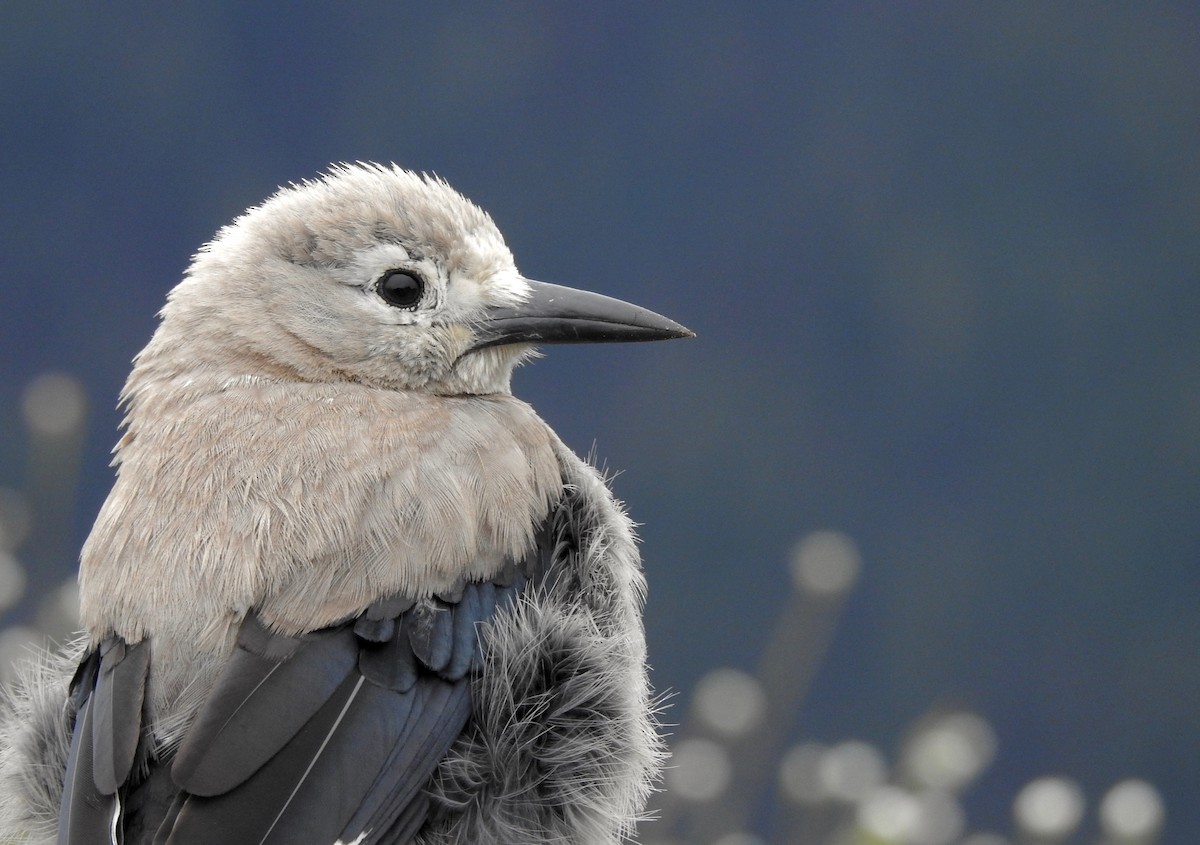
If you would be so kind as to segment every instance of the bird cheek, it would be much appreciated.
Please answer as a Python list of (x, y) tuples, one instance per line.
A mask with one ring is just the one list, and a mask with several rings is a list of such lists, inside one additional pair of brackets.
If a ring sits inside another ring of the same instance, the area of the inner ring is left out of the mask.
[(474, 336), (471, 330), (465, 326), (455, 324), (447, 327), (447, 332), (448, 346), (457, 351), (456, 357), (466, 351), (474, 341)]

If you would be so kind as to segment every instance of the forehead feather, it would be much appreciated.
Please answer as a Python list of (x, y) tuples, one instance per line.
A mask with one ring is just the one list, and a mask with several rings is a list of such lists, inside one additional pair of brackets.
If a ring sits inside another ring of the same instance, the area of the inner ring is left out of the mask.
[(382, 243), (400, 244), (414, 257), (443, 261), (448, 269), (484, 269), (470, 266), (480, 259), (493, 263), (499, 257), (511, 262), (511, 255), (490, 216), (438, 177), (414, 173), (397, 167), (362, 163), (337, 165), (319, 178), (282, 188), (260, 205), (251, 209), (218, 234), (217, 241), (236, 235), (252, 237), (276, 255), (296, 264), (335, 267), (351, 262), (355, 253)]

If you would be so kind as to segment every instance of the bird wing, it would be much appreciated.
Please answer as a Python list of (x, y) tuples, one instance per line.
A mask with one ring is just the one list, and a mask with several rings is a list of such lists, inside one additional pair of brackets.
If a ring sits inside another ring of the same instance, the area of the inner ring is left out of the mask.
[[(234, 652), (169, 765), (174, 795), (152, 841), (166, 845), (316, 842), (388, 843), (407, 843), (426, 819), (428, 798), (421, 792), (471, 716), (471, 678), (483, 668), (478, 626), (515, 600), (533, 577), (540, 577), (555, 547), (551, 517), (527, 558), (484, 581), (464, 583), (449, 592), (419, 600), (397, 595), (378, 601), (354, 620), (297, 637), (272, 632), (251, 612), (242, 625)], [(148, 741), (142, 718), (151, 641), (131, 646), (112, 636), (82, 663), (73, 686), (77, 714), (60, 817), (59, 845), (94, 845), (122, 842), (121, 803), (141, 784)]]
[(118, 788), (129, 779), (140, 748), (145, 755), (145, 746), (142, 742), (143, 710), (150, 655), (146, 641), (130, 646), (118, 637), (109, 637), (83, 659), (71, 684), (71, 704), (76, 714), (63, 788), (58, 842), (62, 845), (104, 845), (117, 841), (115, 831), (119, 817)]

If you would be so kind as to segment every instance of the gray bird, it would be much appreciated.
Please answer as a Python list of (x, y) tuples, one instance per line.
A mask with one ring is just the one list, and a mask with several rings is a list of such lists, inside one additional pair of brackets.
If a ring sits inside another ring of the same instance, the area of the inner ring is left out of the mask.
[(439, 179), (374, 164), (355, 164), (280, 191), (221, 230), (196, 256), (161, 312), (161, 324), (135, 363), (123, 392), (124, 434), (116, 448), (117, 479), (82, 550), (80, 580), (83, 640), (65, 655), (32, 664), (9, 696), (0, 730), (0, 841), (89, 843), (615, 843), (627, 835), (642, 809), (661, 755), (646, 672), (641, 609), (645, 587), (630, 522), (598, 473), (569, 450), (529, 406), (510, 395), (510, 374), (539, 344), (680, 338), (692, 333), (660, 315), (608, 297), (524, 279), (490, 217)]

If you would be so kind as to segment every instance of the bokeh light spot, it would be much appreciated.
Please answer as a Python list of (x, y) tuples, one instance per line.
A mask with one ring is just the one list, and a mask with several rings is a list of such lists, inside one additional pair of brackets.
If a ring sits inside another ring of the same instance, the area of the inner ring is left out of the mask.
[(707, 674), (698, 685), (695, 697), (696, 714), (709, 726), (721, 734), (732, 737), (746, 734), (761, 723), (766, 711), (766, 697), (760, 682), (746, 673), (731, 668), (721, 668)]
[(1017, 827), (1036, 837), (1055, 839), (1067, 836), (1078, 826), (1084, 814), (1085, 802), (1082, 790), (1074, 781), (1059, 777), (1043, 777), (1028, 783), (1018, 794), (1014, 803), (1014, 814)]
[(680, 797), (693, 802), (711, 801), (725, 792), (731, 777), (731, 766), (725, 750), (714, 741), (703, 739), (689, 739), (681, 742), (673, 749), (666, 773), (667, 786)]
[(858, 802), (880, 786), (886, 780), (886, 764), (882, 755), (877, 749), (865, 742), (852, 740), (833, 746), (823, 756), (819, 765), (819, 775), (822, 787), (829, 796), (848, 803)]
[(1162, 826), (1165, 820), (1165, 811), (1163, 801), (1155, 787), (1143, 780), (1129, 779), (1115, 785), (1104, 795), (1099, 808), (1099, 817), (1102, 828), (1114, 839), (1138, 841), (1150, 839)]
[(835, 596), (846, 592), (852, 588), (858, 577), (861, 566), (861, 556), (855, 543), (847, 536), (839, 532), (825, 530), (811, 533), (801, 540), (793, 553), (791, 570), (795, 587), (800, 591), (821, 596)]
[(25, 389), (22, 400), (22, 410), (27, 426), (36, 436), (59, 437), (81, 431), (84, 425), (86, 412), (86, 398), (81, 382), (75, 377), (59, 373), (47, 373), (37, 377)]

